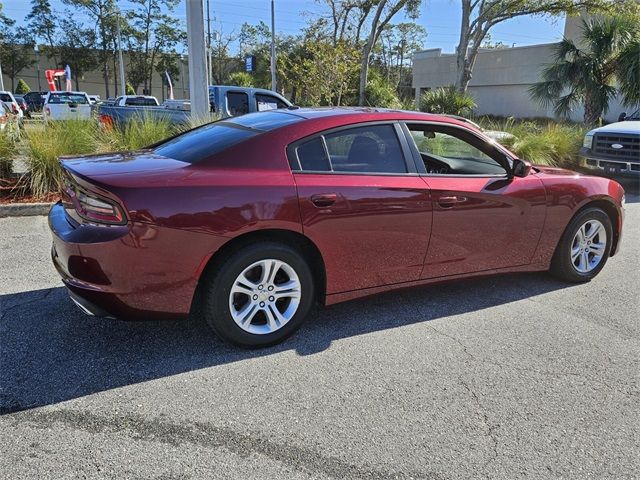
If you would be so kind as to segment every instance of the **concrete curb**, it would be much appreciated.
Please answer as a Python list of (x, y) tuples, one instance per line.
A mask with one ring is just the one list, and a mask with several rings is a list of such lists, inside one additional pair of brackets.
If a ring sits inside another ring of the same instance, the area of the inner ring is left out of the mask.
[(4, 204), (0, 205), (0, 218), (7, 217), (34, 216), (43, 215), (47, 215), (53, 203), (14, 203), (12, 204)]

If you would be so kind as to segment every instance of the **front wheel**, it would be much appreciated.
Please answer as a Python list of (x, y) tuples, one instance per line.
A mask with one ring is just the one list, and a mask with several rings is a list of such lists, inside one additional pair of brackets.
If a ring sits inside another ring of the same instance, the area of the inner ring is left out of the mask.
[(314, 295), (314, 285), (312, 273), (303, 256), (296, 250), (282, 244), (269, 242), (256, 244), (242, 248), (230, 256), (220, 267), (205, 278), (203, 286), (203, 307), (202, 312), (207, 322), (219, 337), (232, 343), (246, 347), (262, 347), (279, 343), (291, 335), (301, 326), (313, 303)]
[(563, 280), (576, 283), (589, 281), (599, 273), (607, 262), (610, 252), (613, 238), (611, 221), (608, 215), (598, 208), (588, 208), (574, 217), (567, 227), (562, 237), (554, 255), (551, 269), (552, 273)]

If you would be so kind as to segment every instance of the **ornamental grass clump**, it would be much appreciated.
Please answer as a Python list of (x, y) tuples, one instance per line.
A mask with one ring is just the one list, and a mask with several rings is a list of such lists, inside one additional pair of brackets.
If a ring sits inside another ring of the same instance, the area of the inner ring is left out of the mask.
[(121, 126), (117, 124), (103, 129), (100, 136), (101, 151), (112, 151), (139, 150), (150, 146), (175, 134), (177, 130), (170, 122), (167, 118), (160, 118), (154, 117), (148, 114), (142, 114), (131, 119)]
[(11, 174), (13, 170), (13, 159), (15, 155), (15, 141), (6, 131), (0, 131), (0, 178), (8, 178)]
[(30, 188), (33, 195), (38, 196), (43, 196), (60, 188), (62, 177), (62, 171), (58, 158), (65, 155), (78, 155), (96, 153), (98, 149), (98, 127), (95, 122), (83, 120), (67, 120), (45, 123), (41, 129), (34, 129), (26, 132), (27, 150), (27, 164)]

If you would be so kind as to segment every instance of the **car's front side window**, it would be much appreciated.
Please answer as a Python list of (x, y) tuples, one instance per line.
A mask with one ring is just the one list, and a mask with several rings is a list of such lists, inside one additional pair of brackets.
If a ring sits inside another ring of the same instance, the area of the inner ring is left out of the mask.
[(354, 173), (392, 174), (407, 174), (407, 166), (399, 140), (393, 125), (389, 124), (348, 128), (318, 136), (301, 144), (295, 148), (301, 171), (324, 171)]
[(506, 171), (504, 166), (495, 159), (500, 155), (492, 146), (483, 144), (482, 140), (470, 133), (453, 127), (416, 124), (418, 125), (407, 125), (428, 174), (471, 175), (504, 175)]

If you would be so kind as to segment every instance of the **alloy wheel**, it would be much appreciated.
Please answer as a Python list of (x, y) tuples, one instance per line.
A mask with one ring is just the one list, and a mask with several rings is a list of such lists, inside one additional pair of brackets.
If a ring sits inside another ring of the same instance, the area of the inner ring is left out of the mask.
[(571, 262), (575, 269), (580, 273), (585, 274), (594, 270), (601, 262), (606, 252), (607, 240), (607, 234), (604, 226), (599, 220), (588, 220), (578, 229), (573, 239), (570, 252)]
[(254, 334), (270, 334), (280, 329), (292, 319), (296, 312), (300, 303), (301, 293), (301, 283), (294, 269), (285, 262), (275, 259), (266, 259), (255, 262), (243, 270), (237, 277), (232, 286), (229, 297), (229, 307), (232, 318), (239, 327), (245, 331)]

